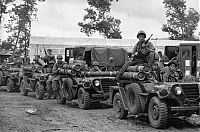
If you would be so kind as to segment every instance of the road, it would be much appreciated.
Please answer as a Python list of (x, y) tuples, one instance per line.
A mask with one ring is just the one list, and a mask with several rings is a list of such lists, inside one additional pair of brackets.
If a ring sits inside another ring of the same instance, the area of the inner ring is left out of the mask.
[[(163, 130), (159, 130), (155, 129), (150, 126), (146, 117), (137, 118), (134, 116), (129, 115), (126, 120), (120, 120), (114, 117), (114, 113), (110, 104), (104, 101), (99, 108), (95, 108), (95, 106), (89, 110), (85, 110), (79, 109), (76, 101), (68, 102), (64, 105), (60, 105), (55, 102), (57, 101), (52, 99), (48, 100), (36, 100), (34, 93), (31, 93), (27, 96), (23, 96), (18, 93), (9, 93), (0, 88), (0, 132), (33, 132), (51, 132), (58, 131), (56, 132), (77, 131), (89, 131), (93, 132), (98, 131), (107, 132), (114, 131), (129, 132), (142, 131), (157, 132), (163, 131), (167, 132), (176, 131), (187, 132), (196, 131), (200, 131), (200, 127), (196, 127), (181, 120), (177, 119), (171, 120), (167, 129)], [(31, 110), (36, 110), (32, 113), (27, 113)], [(200, 120), (197, 116), (196, 119)]]

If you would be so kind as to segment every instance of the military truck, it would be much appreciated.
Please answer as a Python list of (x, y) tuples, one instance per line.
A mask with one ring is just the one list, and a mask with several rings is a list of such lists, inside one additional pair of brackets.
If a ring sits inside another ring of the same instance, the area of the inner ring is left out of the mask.
[[(97, 47), (93, 47), (91, 48), (85, 48), (83, 52), (82, 48), (81, 47), (80, 51), (83, 56), (83, 63), (76, 63), (78, 62), (82, 62), (75, 58), (78, 58), (75, 54), (74, 63), (69, 64), (69, 66), (65, 69), (63, 69), (59, 72), (68, 76), (62, 80), (61, 85), (58, 96), (57, 97), (58, 103), (63, 104), (67, 101), (66, 100), (70, 101), (76, 99), (78, 99), (78, 104), (80, 108), (85, 109), (89, 109), (92, 104), (95, 103), (100, 103), (100, 101), (104, 101), (108, 99), (109, 97), (109, 86), (113, 85), (117, 85), (117, 84), (114, 80), (115, 75), (116, 77), (117, 71), (108, 71), (108, 68), (109, 58), (112, 57), (115, 59), (115, 67), (118, 68), (122, 66), (128, 58), (128, 54), (127, 53), (124, 49), (120, 48), (115, 48)], [(100, 65), (102, 72), (90, 72), (86, 70), (88, 68), (82, 68), (86, 66), (86, 65), (90, 67), (93, 61), (96, 61), (100, 63)], [(71, 53), (75, 53), (72, 49), (68, 49), (67, 47), (66, 51), (66, 55), (64, 56), (69, 56), (73, 57), (74, 56), (69, 54)], [(80, 52), (76, 51), (76, 53)]]
[[(137, 65), (135, 66), (129, 66), (118, 83), (118, 86), (110, 86), (110, 100), (113, 105), (113, 109), (116, 117), (120, 119), (124, 119), (127, 118), (128, 113), (135, 115), (146, 114), (152, 127), (157, 128), (165, 128), (167, 125), (169, 119), (171, 118), (183, 116), (189, 117), (193, 114), (199, 114), (200, 110), (199, 100), (200, 102), (200, 83), (196, 82), (191, 83), (179, 82), (167, 82), (169, 83), (159, 82), (155, 81), (157, 75), (155, 74), (148, 68), (144, 66)], [(129, 79), (126, 75), (130, 74)], [(149, 73), (153, 73), (150, 76)]]
[(65, 59), (67, 58), (66, 62), (69, 62), (69, 60), (76, 60), (81, 54), (84, 60), (85, 60), (87, 65), (90, 67), (92, 63), (92, 62), (97, 61), (100, 65), (101, 70), (106, 71), (108, 71), (109, 70), (110, 62), (109, 60), (112, 56), (114, 63), (113, 67), (114, 66), (116, 70), (116, 71), (120, 69), (124, 63), (128, 60), (128, 53), (125, 49), (121, 48), (113, 47), (77, 47), (73, 48), (65, 48)]

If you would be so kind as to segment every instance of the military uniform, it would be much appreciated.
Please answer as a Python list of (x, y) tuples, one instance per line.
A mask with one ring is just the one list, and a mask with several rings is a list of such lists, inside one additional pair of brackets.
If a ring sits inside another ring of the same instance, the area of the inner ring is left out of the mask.
[(177, 63), (174, 61), (170, 61), (168, 65), (169, 66), (169, 70), (167, 71), (165, 71), (167, 72), (163, 74), (163, 82), (179, 82), (180, 77), (178, 72), (175, 71), (178, 69), (173, 68), (175, 69), (171, 69), (170, 67), (173, 63), (175, 66), (176, 67), (177, 67)]
[(138, 32), (137, 37), (139, 40), (136, 44), (133, 49), (132, 54), (133, 59), (129, 61), (125, 62), (125, 64), (123, 65), (115, 79), (115, 80), (119, 80), (119, 79), (124, 72), (126, 71), (127, 67), (132, 65), (148, 63), (148, 65), (152, 66), (154, 62), (155, 54), (155, 49), (152, 43), (150, 42), (149, 41), (146, 45), (145, 43), (144, 45), (145, 39), (141, 40), (139, 39), (140, 35), (144, 35), (144, 38), (146, 38), (146, 33), (142, 30)]
[[(60, 61), (60, 62), (55, 63), (52, 70), (53, 74), (53, 76), (49, 76), (49, 78), (46, 83), (47, 87), (47, 90), (49, 94), (52, 94), (53, 90), (54, 92), (57, 91), (58, 85), (58, 81), (59, 81), (61, 76), (57, 73), (60, 71), (58, 70), (64, 67), (65, 63), (64, 61)], [(58, 54), (57, 59), (62, 59), (62, 57), (63, 56), (59, 55)]]

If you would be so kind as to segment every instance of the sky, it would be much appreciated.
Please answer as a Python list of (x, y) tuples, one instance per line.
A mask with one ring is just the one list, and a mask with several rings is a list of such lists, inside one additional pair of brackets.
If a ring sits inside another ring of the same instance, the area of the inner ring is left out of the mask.
[[(84, 38), (88, 38), (85, 34), (80, 32), (80, 28), (77, 24), (82, 21), (83, 17), (87, 13), (83, 10), (89, 7), (86, 0), (47, 0), (42, 3), (38, 3), (38, 20), (33, 22), (32, 21), (32, 25), (31, 36), (40, 36), (63, 37)], [(111, 15), (121, 20), (120, 28), (122, 32), (123, 39), (136, 39), (136, 35), (139, 30), (144, 30), (147, 34), (147, 36), (151, 36), (149, 35), (154, 33), (153, 38), (162, 38), (169, 37), (167, 33), (162, 31), (161, 28), (163, 24), (166, 24), (166, 20), (165, 14), (166, 10), (164, 7), (163, 0), (120, 0), (117, 2), (113, 2), (111, 8)], [(200, 12), (199, 7), (199, 0), (186, 0), (187, 7), (191, 7)], [(97, 33), (93, 35), (92, 34), (91, 38), (103, 38)], [(199, 26), (195, 34), (196, 36), (200, 30)], [(3, 34), (4, 37), (7, 34)]]

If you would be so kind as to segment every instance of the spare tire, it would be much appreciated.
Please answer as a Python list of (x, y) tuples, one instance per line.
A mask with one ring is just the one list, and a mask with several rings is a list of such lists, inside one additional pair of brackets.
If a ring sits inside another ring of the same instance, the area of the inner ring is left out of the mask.
[(141, 113), (142, 111), (141, 103), (140, 100), (139, 93), (142, 93), (141, 87), (137, 84), (135, 83), (133, 83), (128, 86), (127, 87), (127, 94), (128, 104), (127, 102), (129, 110), (131, 113), (136, 115), (137, 114)]

